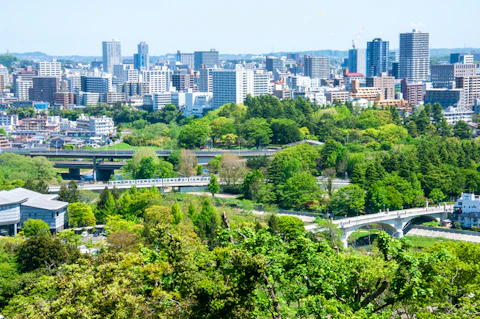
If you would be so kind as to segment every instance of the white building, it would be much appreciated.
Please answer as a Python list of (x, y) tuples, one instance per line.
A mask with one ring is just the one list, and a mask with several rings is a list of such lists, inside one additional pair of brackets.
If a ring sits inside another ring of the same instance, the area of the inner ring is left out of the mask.
[(235, 70), (231, 70), (217, 69), (212, 72), (213, 78), (213, 108), (215, 109), (220, 107), (225, 104), (232, 103), (240, 104), (244, 102), (248, 94), (254, 96), (254, 74), (253, 70), (246, 70), (241, 65), (237, 65)]
[(34, 87), (33, 86), (33, 81), (30, 79), (24, 79), (26, 80), (19, 78), (21, 79), (17, 79), (15, 87), (15, 95), (18, 99), (20, 101), (28, 101), (29, 99), (29, 89)]
[(1, 64), (0, 65), (0, 76), (3, 76), (4, 80), (4, 84), (6, 85), (10, 83), (10, 80), (8, 71), (7, 67), (6, 67)]
[(474, 112), (471, 108), (459, 107), (448, 107), (442, 111), (445, 118), (448, 124), (453, 125), (460, 121), (463, 121), (467, 123), (472, 123), (472, 116)]
[(103, 136), (111, 134), (116, 132), (114, 122), (112, 118), (104, 116), (98, 117), (89, 117), (82, 114), (77, 120), (77, 128), (84, 131), (90, 131), (95, 132), (95, 135), (99, 136)]
[(52, 62), (37, 62), (36, 65), (36, 69), (38, 73), (38, 76), (59, 77), (61, 77), (62, 74), (61, 63), (56, 61), (56, 59), (53, 59)]
[(0, 126), (6, 126), (10, 127), (13, 126), (17, 126), (19, 121), (18, 115), (14, 114), (7, 114), (7, 112), (0, 112)]
[(152, 94), (169, 92), (171, 87), (171, 83), (172, 71), (165, 66), (158, 69), (150, 70), (146, 70), (142, 71), (143, 81), (149, 83), (149, 93)]
[(68, 86), (69, 92), (74, 93), (79, 93), (77, 92), (81, 91), (81, 76), (78, 74), (73, 74), (67, 78), (68, 80)]
[(271, 93), (270, 92), (271, 73), (268, 72), (264, 70), (256, 70), (255, 72), (254, 70), (253, 85), (253, 96), (256, 97), (263, 95), (267, 95)]
[(185, 100), (186, 104), (183, 112), (185, 116), (196, 115), (194, 116), (203, 117), (204, 110), (212, 108), (212, 102), (213, 94), (209, 92), (186, 92), (185, 95)]
[(480, 227), (480, 196), (472, 193), (462, 193), (461, 198), (455, 203), (454, 208), (454, 213), (456, 217), (460, 223), (461, 227), (470, 228), (473, 226)]

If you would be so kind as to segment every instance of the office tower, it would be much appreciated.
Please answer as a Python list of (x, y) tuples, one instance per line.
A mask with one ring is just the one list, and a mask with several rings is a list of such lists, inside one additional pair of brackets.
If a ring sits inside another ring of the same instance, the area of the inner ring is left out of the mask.
[(138, 53), (134, 54), (134, 69), (139, 70), (148, 70), (149, 68), (149, 57), (148, 44), (145, 43), (147, 42), (140, 42), (138, 45)]
[(149, 94), (149, 84), (146, 82), (126, 82), (122, 87), (121, 91), (124, 93), (128, 96), (143, 96), (147, 94)]
[(110, 74), (104, 74), (102, 75), (85, 75), (81, 76), (81, 91), (89, 93), (107, 93), (112, 91), (112, 78)]
[(445, 108), (450, 106), (457, 107), (461, 107), (465, 105), (465, 95), (463, 89), (450, 89), (442, 88), (440, 89), (427, 89), (425, 97), (425, 104), (430, 103), (430, 104), (439, 103)]
[(194, 54), (194, 69), (199, 71), (202, 67), (203, 64), (206, 68), (214, 68), (219, 66), (219, 52), (214, 49), (209, 50), (211, 51), (195, 51)]
[(374, 87), (379, 88), (382, 94), (384, 100), (391, 100), (395, 99), (395, 78), (392, 76), (387, 76), (387, 73), (382, 73), (380, 77), (370, 77), (366, 79), (366, 86), (369, 87)]
[(75, 74), (73, 75), (68, 77), (68, 91), (72, 93), (78, 93), (80, 90), (81, 92), (81, 77), (79, 74)]
[(60, 82), (59, 78), (55, 77), (39, 77), (33, 77), (33, 86), (30, 90), (31, 94), (30, 95), (30, 100), (46, 102), (53, 103), (55, 99), (54, 94), (59, 90)]
[(367, 42), (367, 47), (366, 56), (367, 54), (366, 63), (366, 76), (368, 77), (381, 76), (381, 73), (388, 72), (389, 60), (389, 41), (384, 41), (380, 38), (375, 38), (373, 41)]
[(313, 78), (328, 79), (330, 75), (330, 61), (328, 57), (313, 57), (308, 54), (304, 56), (304, 75), (309, 77), (313, 79)]
[(266, 60), (266, 67), (267, 71), (273, 72), (277, 70), (281, 71), (279, 72), (284, 72), (285, 68), (285, 62), (275, 57), (267, 57)]
[(56, 77), (61, 77), (62, 71), (61, 67), (61, 63), (56, 61), (56, 59), (53, 59), (52, 62), (37, 62), (36, 65), (37, 76)]
[(110, 41), (102, 41), (103, 57), (103, 69), (105, 73), (113, 74), (113, 66), (116, 65), (122, 64), (121, 45), (120, 41), (114, 40)]
[(210, 68), (201, 68), (199, 72), (200, 73), (199, 80), (199, 91), (202, 92), (212, 92), (213, 90), (212, 84), (213, 80), (212, 73), (214, 69)]
[(349, 52), (348, 65), (348, 69), (350, 73), (358, 73), (362, 74), (366, 77), (366, 49), (350, 49)]
[(237, 65), (235, 70), (217, 69), (212, 71), (213, 79), (213, 108), (216, 109), (227, 103), (235, 103), (239, 104), (244, 102), (248, 94), (253, 95), (254, 93), (254, 74), (253, 70), (246, 70), (241, 65)]
[(420, 82), (428, 80), (430, 73), (430, 60), (429, 37), (429, 33), (422, 32), (415, 29), (410, 33), (406, 33), (400, 34), (400, 41), (399, 72), (399, 77), (402, 79), (408, 78), (409, 82)]
[(455, 88), (462, 89), (464, 90), (465, 98), (465, 105), (470, 107), (474, 105), (476, 100), (480, 99), (480, 76), (472, 76), (470, 77), (457, 77), (455, 80)]
[(399, 62), (392, 62), (392, 66), (391, 75), (395, 77), (395, 79), (399, 79)]
[(149, 93), (152, 94), (169, 92), (170, 90), (172, 74), (172, 71), (165, 66), (158, 69), (142, 71), (143, 81), (149, 83)]
[(457, 53), (451, 53), (450, 56), (450, 63), (453, 64), (457, 63), (468, 64), (473, 64), (474, 62), (474, 56), (473, 54)]
[(417, 106), (423, 103), (424, 99), (425, 91), (424, 85), (421, 83), (416, 83), (410, 84), (408, 79), (406, 78), (401, 81), (401, 92), (403, 95), (403, 99), (408, 101), (410, 105), (415, 106)]
[(195, 64), (194, 59), (194, 53), (182, 53), (178, 50), (177, 49), (176, 60), (176, 61), (181, 63), (183, 65), (188, 65), (188, 67), (193, 68), (194, 68)]
[(302, 60), (301, 56), (299, 55), (301, 54), (295, 53), (291, 53), (287, 54), (287, 59), (294, 60), (295, 60), (296, 64), (301, 64)]
[(5, 78), (4, 74), (0, 74), (0, 96), (3, 95), (3, 91), (5, 88)]
[(455, 64), (447, 64), (441, 65), (439, 64), (431, 66), (431, 78), (432, 84), (434, 88), (454, 88), (455, 78), (460, 77), (467, 77), (476, 76), (477, 68), (475, 64), (463, 64), (457, 63)]

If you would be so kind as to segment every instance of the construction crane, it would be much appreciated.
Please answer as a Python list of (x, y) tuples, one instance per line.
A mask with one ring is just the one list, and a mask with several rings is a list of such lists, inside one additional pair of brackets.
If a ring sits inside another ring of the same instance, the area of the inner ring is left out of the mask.
[(362, 28), (357, 35), (355, 40), (352, 40), (352, 46), (354, 50), (356, 47), (356, 43), (362, 34), (364, 30), (364, 27), (362, 27)]

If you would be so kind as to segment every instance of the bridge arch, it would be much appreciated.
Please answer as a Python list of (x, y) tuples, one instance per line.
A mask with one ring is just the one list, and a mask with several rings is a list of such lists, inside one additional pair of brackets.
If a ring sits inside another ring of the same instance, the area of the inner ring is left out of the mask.
[(345, 225), (347, 227), (340, 227), (340, 228), (343, 232), (341, 239), (344, 244), (345, 247), (349, 246), (348, 245), (348, 239), (352, 233), (353, 233), (357, 230), (365, 227), (369, 225), (378, 225), (382, 226), (383, 230), (384, 230), (391, 235), (399, 238), (403, 237), (403, 227), (400, 229), (397, 228), (395, 222), (391, 222), (387, 221), (383, 222), (381, 221), (379, 222), (371, 223), (367, 223), (356, 225), (349, 227)]

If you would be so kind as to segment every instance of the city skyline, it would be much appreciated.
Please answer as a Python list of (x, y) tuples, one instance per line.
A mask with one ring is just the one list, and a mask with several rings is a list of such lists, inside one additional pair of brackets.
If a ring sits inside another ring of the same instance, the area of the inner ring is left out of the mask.
[[(285, 1), (268, 1), (259, 3), (252, 0), (245, 0), (240, 7), (214, 0), (207, 0), (200, 3), (188, 0), (179, 0), (176, 7), (185, 9), (180, 11), (166, 11), (162, 3), (147, 0), (145, 6), (124, 6), (125, 1), (105, 1), (101, 3), (87, 0), (79, 7), (72, 10), (69, 4), (58, 0), (51, 0), (40, 3), (26, 0), (21, 4), (33, 9), (23, 12), (18, 3), (10, 2), (3, 5), (4, 25), (15, 25), (15, 32), (6, 32), (0, 45), (0, 52), (42, 52), (54, 55), (70, 55), (101, 56), (101, 42), (115, 38), (121, 41), (123, 56), (133, 56), (140, 41), (148, 42), (152, 56), (175, 52), (179, 50), (183, 52), (206, 51), (214, 48), (222, 54), (246, 53), (263, 54), (282, 51), (287, 52), (314, 50), (349, 50), (360, 29), (365, 28), (357, 43), (357, 48), (365, 48), (367, 42), (379, 37), (390, 42), (391, 49), (397, 49), (399, 44), (399, 34), (409, 32), (415, 28), (431, 34), (431, 48), (447, 48), (480, 47), (480, 40), (475, 34), (475, 9), (480, 9), (480, 4), (462, 0), (457, 1), (456, 5), (443, 8), (435, 7), (435, 14), (424, 14), (433, 10), (430, 4), (406, 0), (401, 5), (381, 14), (372, 8), (380, 7), (382, 1), (372, 0), (367, 7), (364, 3), (352, 2), (342, 7), (332, 3), (318, 3), (312, 0), (305, 0), (295, 4), (305, 12), (300, 19), (291, 14), (291, 4)], [(32, 28), (30, 24), (19, 24), (17, 12), (26, 20), (38, 19), (39, 16), (57, 18), (43, 20)], [(444, 22), (458, 15), (463, 17), (452, 26)], [(134, 16), (138, 23), (125, 23)]]

